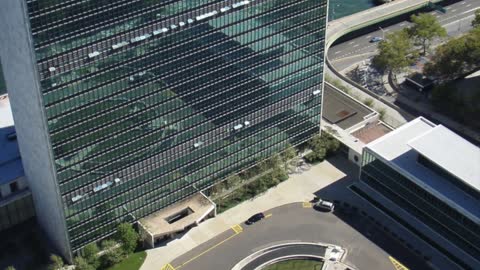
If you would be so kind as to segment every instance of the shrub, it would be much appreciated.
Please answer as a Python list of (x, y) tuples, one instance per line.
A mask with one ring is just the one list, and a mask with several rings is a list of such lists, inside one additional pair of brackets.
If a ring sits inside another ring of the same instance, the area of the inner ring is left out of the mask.
[(99, 251), (99, 249), (96, 243), (91, 243), (89, 244), (83, 248), (83, 258), (81, 259), (85, 259), (87, 263), (91, 265), (95, 268), (98, 268), (99, 264), (100, 264), (98, 255)]

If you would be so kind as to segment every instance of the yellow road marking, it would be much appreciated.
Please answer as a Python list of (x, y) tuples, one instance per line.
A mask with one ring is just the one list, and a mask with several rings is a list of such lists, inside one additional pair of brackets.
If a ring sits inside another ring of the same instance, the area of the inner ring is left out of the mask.
[(160, 269), (162, 270), (177, 270), (169, 263), (167, 264)]
[(264, 217), (267, 218), (268, 218), (272, 216), (271, 212), (270, 214), (268, 214)]
[(304, 207), (302, 208), (311, 208), (312, 207), (312, 203), (308, 202), (303, 202), (302, 206)]
[(238, 224), (231, 227), (231, 229), (237, 234), (243, 232), (243, 228)]
[(410, 270), (394, 258), (390, 256), (389, 257), (390, 260), (394, 266), (396, 270)]
[(176, 269), (175, 268), (171, 269), (161, 269), (163, 270), (177, 270), (191, 262), (205, 254), (219, 246), (228, 241), (234, 237), (238, 235), (238, 233), (235, 233), (226, 239), (213, 246), (199, 254), (187, 261), (176, 267)]

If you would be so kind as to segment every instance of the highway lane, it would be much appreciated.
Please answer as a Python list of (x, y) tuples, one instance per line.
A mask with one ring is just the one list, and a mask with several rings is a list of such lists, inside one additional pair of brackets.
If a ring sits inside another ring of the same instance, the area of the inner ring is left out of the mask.
[[(328, 52), (329, 59), (336, 69), (342, 70), (354, 64), (368, 59), (377, 53), (377, 43), (371, 43), (370, 40), (374, 37), (381, 37), (395, 31), (397, 31), (410, 26), (412, 24), (406, 20), (393, 25), (371, 32), (336, 45), (330, 48)], [(444, 14), (438, 11), (431, 11), (430, 14), (433, 14), (446, 29), (449, 36), (454, 37), (461, 35), (471, 29), (471, 21), (473, 20), (475, 11), (480, 9), (480, 1), (476, 0), (463, 0), (465, 1), (458, 2), (446, 7), (447, 12)]]

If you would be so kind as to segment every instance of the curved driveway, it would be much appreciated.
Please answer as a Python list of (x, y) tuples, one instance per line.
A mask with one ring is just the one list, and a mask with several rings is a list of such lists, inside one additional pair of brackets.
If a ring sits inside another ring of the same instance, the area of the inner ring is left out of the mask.
[(243, 266), (242, 270), (254, 270), (258, 267), (277, 258), (286, 256), (295, 255), (313, 255), (323, 257), (326, 251), (326, 247), (322, 246), (308, 244), (302, 245), (288, 245), (276, 248), (254, 259), (248, 263), (244, 266)]
[[(171, 264), (175, 269), (190, 270), (229, 270), (241, 260), (255, 252), (270, 246), (293, 241), (320, 242), (338, 245), (347, 249), (347, 253), (345, 263), (355, 266), (359, 269), (391, 270), (395, 269), (389, 258), (389, 254), (333, 214), (315, 211), (311, 208), (304, 208), (300, 202), (277, 207), (265, 213), (272, 216), (252, 225), (239, 224), (244, 231), (238, 232), (240, 228), (236, 227), (237, 233), (232, 229), (225, 232), (185, 254), (175, 259)], [(429, 269), (419, 261), (408, 251), (402, 251), (415, 262), (414, 269)], [(387, 244), (400, 250), (405, 249), (393, 240), (386, 239)]]

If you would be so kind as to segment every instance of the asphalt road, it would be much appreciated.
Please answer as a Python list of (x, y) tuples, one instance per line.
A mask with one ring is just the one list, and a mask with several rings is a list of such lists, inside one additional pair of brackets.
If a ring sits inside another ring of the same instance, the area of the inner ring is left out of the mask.
[[(329, 49), (328, 54), (329, 59), (335, 68), (340, 71), (352, 65), (368, 59), (377, 53), (377, 43), (370, 43), (371, 37), (381, 37), (387, 34), (407, 27), (411, 25), (407, 20), (399, 23), (383, 28), (383, 32), (379, 29), (334, 46)], [(473, 20), (475, 11), (480, 8), (480, 1), (476, 0), (465, 0), (453, 4), (446, 7), (447, 12), (445, 14), (438, 11), (432, 11), (428, 13), (433, 14), (446, 29), (449, 36), (454, 37), (466, 32), (471, 29), (471, 21)]]
[[(339, 245), (347, 249), (346, 263), (362, 269), (391, 270), (395, 269), (389, 258), (390, 255), (364, 235), (346, 223), (334, 214), (319, 212), (311, 208), (305, 208), (301, 202), (278, 207), (266, 212), (267, 216), (271, 214), (271, 216), (255, 224), (248, 226), (241, 224), (243, 231), (239, 232), (239, 227), (229, 230), (219, 235), (208, 242), (175, 259), (171, 264), (175, 269), (190, 270), (205, 270), (209, 269), (228, 270), (244, 258), (253, 253), (268, 246), (294, 241), (299, 241), (329, 243)], [(368, 237), (381, 237), (390, 248), (397, 248), (403, 250), (405, 257), (412, 261), (414, 269), (429, 269), (422, 262), (402, 246), (394, 240), (380, 235), (382, 232), (372, 231), (374, 235), (367, 233)]]
[(310, 255), (310, 254), (323, 257), (326, 251), (326, 247), (322, 246), (310, 245), (293, 245), (291, 246), (285, 246), (271, 251), (251, 261), (244, 266), (241, 270), (254, 270), (258, 267), (277, 258), (292, 255)]

